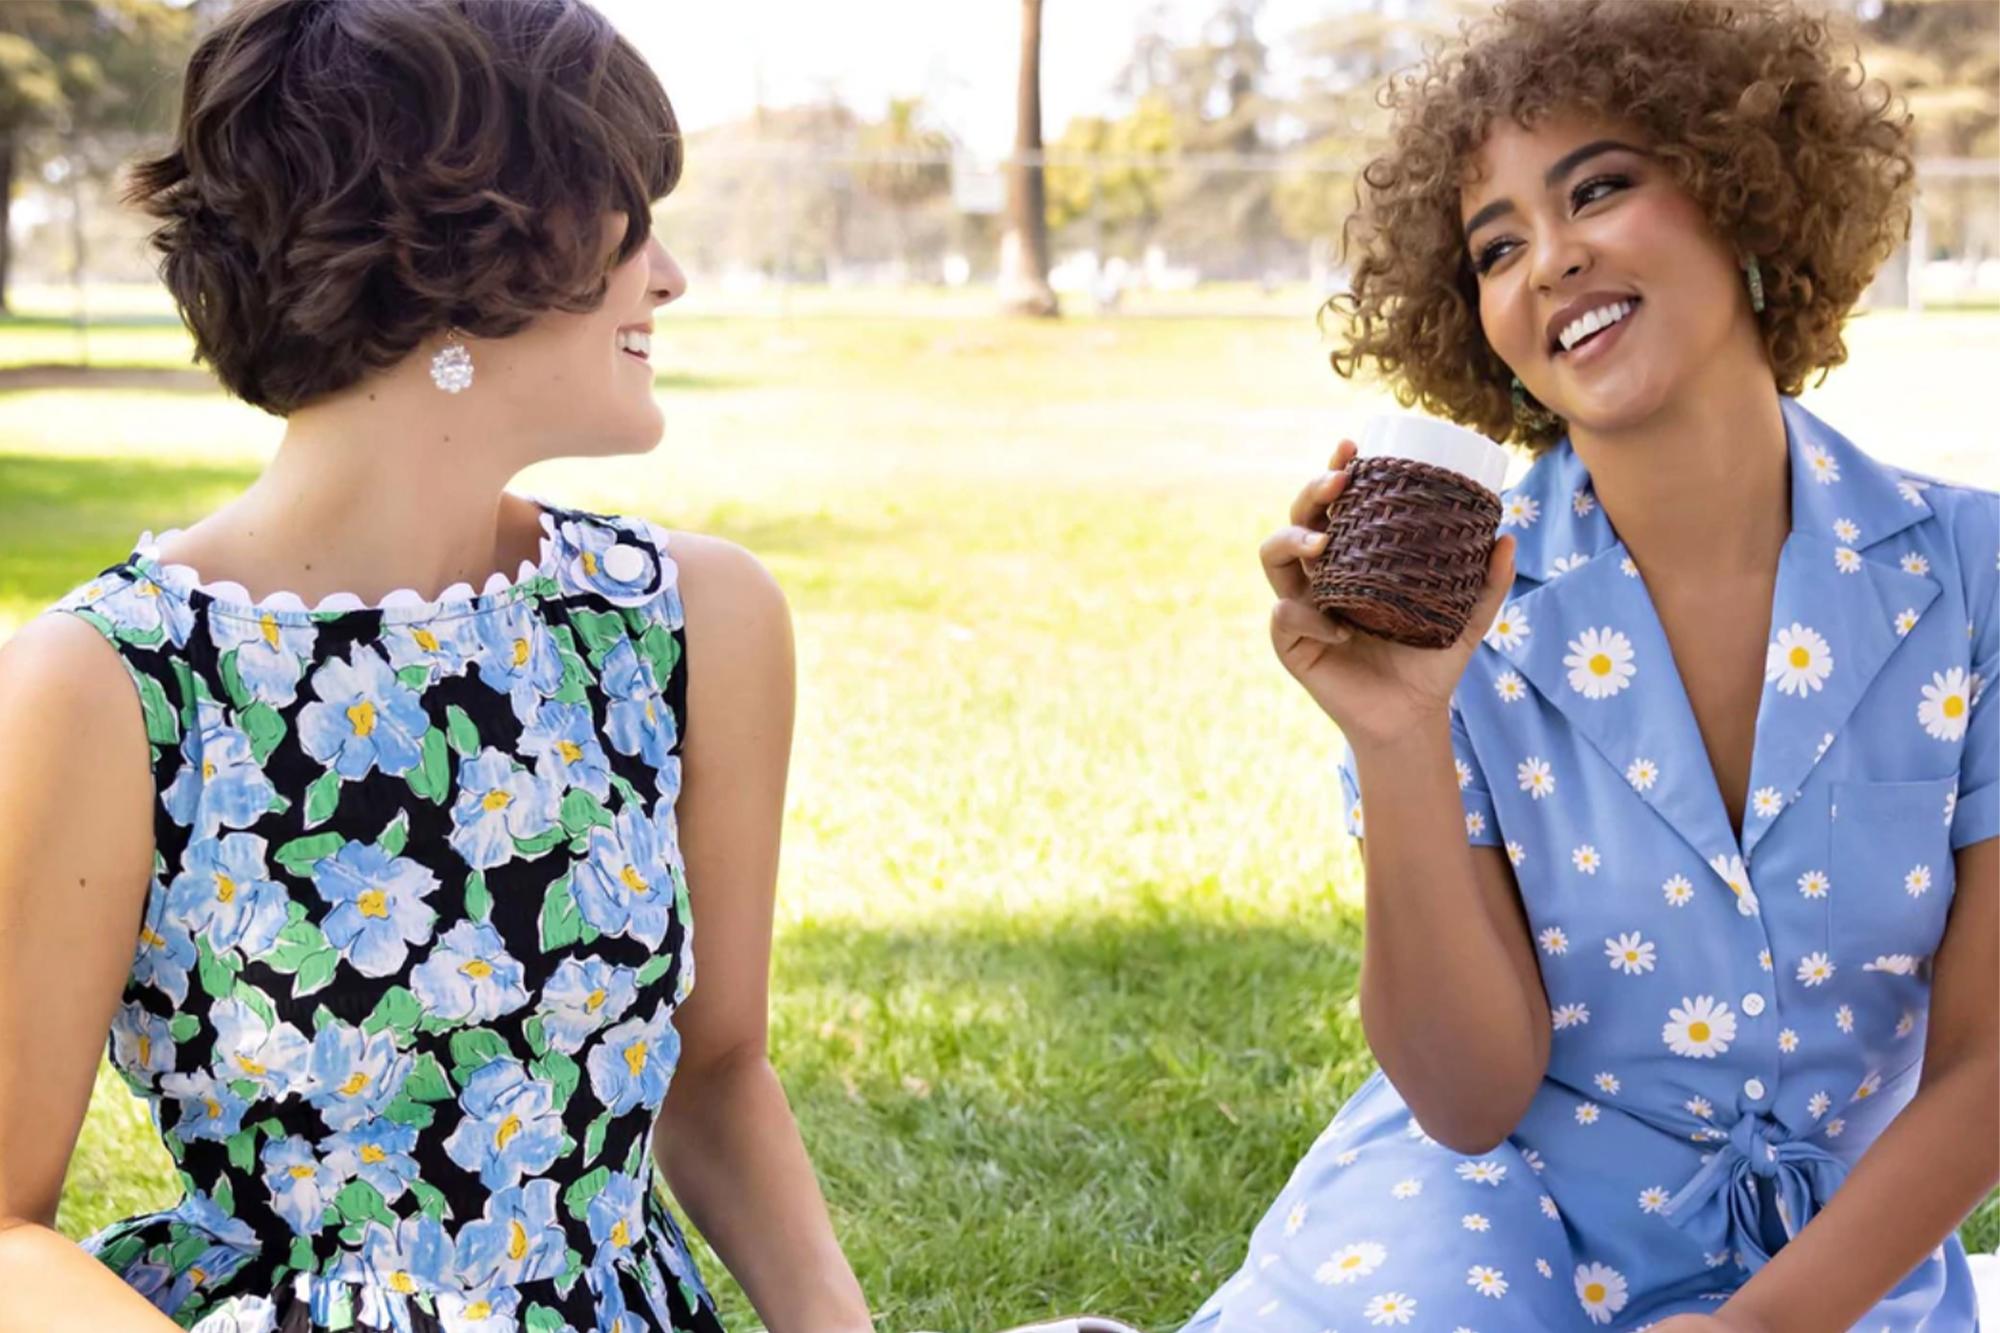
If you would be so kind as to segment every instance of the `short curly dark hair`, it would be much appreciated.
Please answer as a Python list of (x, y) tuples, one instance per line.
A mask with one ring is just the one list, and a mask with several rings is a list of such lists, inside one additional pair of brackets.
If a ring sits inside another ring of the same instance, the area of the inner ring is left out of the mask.
[[(400, 361), (431, 334), (453, 325), (479, 336), (507, 337), (545, 310), (590, 311), (604, 299), (609, 268), (630, 258), (651, 236), (651, 203), (673, 190), (682, 168), (682, 140), (672, 107), (654, 72), (602, 15), (581, 0), (247, 0), (202, 39), (188, 64), (175, 143), (165, 152), (134, 164), (123, 197), (162, 224), (151, 234), (165, 280), (204, 360), (232, 394), (279, 416)], [(628, 223), (611, 265), (603, 262), (601, 218), (621, 210)]]
[(1842, 322), (1908, 229), (1914, 173), (1907, 111), (1885, 85), (1862, 76), (1857, 52), (1838, 43), (1825, 18), (1782, 0), (1506, 0), (1489, 16), (1382, 88), (1381, 101), (1394, 112), (1390, 147), (1367, 165), (1357, 186), (1359, 206), (1342, 231), (1344, 252), (1355, 255), (1350, 285), (1321, 311), (1341, 322), (1332, 366), (1349, 378), (1369, 363), (1393, 384), (1399, 400), (1541, 453), (1566, 427), (1527, 428), (1514, 419), (1509, 368), (1486, 342), (1480, 323), (1478, 289), (1461, 222), (1460, 189), (1467, 163), (1496, 122), (1532, 126), (1550, 114), (1577, 113), (1635, 125), (1717, 231), (1761, 265), (1767, 304), (1759, 324), (1777, 385), (1786, 394), (1846, 359)]

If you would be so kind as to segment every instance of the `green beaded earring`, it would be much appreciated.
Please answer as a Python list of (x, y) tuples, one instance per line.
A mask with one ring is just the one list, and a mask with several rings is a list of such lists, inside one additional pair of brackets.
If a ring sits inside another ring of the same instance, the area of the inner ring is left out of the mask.
[(1766, 304), (1760, 265), (1755, 257), (1751, 256), (1742, 261), (1750, 294), (1753, 312), (1760, 313), (1764, 311)]
[(1515, 420), (1525, 431), (1534, 432), (1549, 429), (1557, 424), (1561, 418), (1538, 406), (1531, 406), (1527, 400), (1525, 387), (1517, 375), (1512, 378), (1511, 396)]

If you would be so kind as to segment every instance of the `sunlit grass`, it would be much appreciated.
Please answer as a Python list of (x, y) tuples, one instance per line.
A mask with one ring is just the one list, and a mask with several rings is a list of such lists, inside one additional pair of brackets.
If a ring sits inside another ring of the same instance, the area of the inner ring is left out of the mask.
[[(1247, 1232), (1299, 1154), (1370, 1067), (1351, 997), (1358, 953), (1357, 864), (1336, 819), (1335, 732), (1272, 659), (1255, 547), (1299, 483), (1378, 400), (1338, 384), (1326, 367), (1306, 303), (1295, 321), (1067, 321), (1053, 326), (935, 317), (753, 321), (667, 314), (655, 342), (669, 427), (660, 449), (639, 458), (539, 464), (515, 487), (735, 538), (762, 555), (790, 596), (799, 639), (801, 712), (787, 817), (775, 975), (774, 1050), (848, 1247), (886, 1329), (979, 1330), (1090, 1307), (1161, 1328), (1178, 1322), (1239, 1262)], [(122, 554), (139, 531), (192, 521), (249, 481), (278, 437), (276, 420), (208, 393), (51, 390), (0, 395), (0, 633)], [(1875, 453), (1940, 474), (2000, 485), (1968, 385), (2000, 354), (2000, 318), (1882, 316), (1855, 324), (1853, 362), (1808, 399)], [(94, 1102), (60, 1219), (72, 1236), (175, 1193), (144, 1118), (114, 1080)], [(156, 365), (185, 365), (184, 333), (154, 326), (129, 331)], [(35, 361), (50, 330), (0, 326), (0, 365)], [(1991, 1202), (1965, 1233), (1980, 1248), (2000, 1243), (2000, 1214)], [(755, 1322), (711, 1256), (707, 1263), (736, 1325)]]

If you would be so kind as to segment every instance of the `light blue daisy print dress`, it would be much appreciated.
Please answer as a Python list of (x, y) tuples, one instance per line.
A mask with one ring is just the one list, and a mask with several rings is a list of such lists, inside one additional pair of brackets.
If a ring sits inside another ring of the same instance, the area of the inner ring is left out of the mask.
[[(1452, 699), (1452, 734), (1469, 841), (1506, 849), (1529, 918), (1554, 1024), (1548, 1074), (1522, 1121), (1491, 1153), (1464, 1157), (1429, 1138), (1379, 1068), (1338, 1111), (1254, 1231), (1243, 1266), (1194, 1315), (1189, 1333), (1315, 1333), (1386, 1328), (1462, 1333), (1640, 1330), (1672, 1314), (1711, 1311), (1812, 1219), (1919, 1086), (1934, 956), (1953, 900), (1955, 852), (2000, 834), (2000, 708), (1987, 689), (2000, 664), (2000, 495), (1886, 467), (1787, 397), (1792, 527), (1781, 553), (1741, 839), (1734, 833), (1645, 580), (1593, 496), (1589, 475), (1566, 438), (1543, 454), (1504, 498), (1500, 528), (1517, 535), (1516, 582)], [(1868, 1333), (1964, 1333), (1978, 1326), (1966, 1256), (1955, 1235), (1914, 1267), (1859, 1324)], [(1349, 833), (1362, 835), (1365, 819), (1349, 752), (1341, 761)]]
[(173, 1207), (107, 1224), (81, 1244), (178, 1324), (201, 1333), (715, 1333), (721, 1327), (674, 1217), (652, 1183), (652, 1129), (678, 1060), (674, 1012), (693, 987), (692, 921), (675, 820), (687, 682), (682, 607), (666, 532), (647, 521), (538, 502), (543, 530), (539, 563), (429, 600), (402, 589), (371, 606), (339, 593), (310, 608), (287, 592), (252, 602), (243, 588), (161, 560), (153, 538), (54, 604), (95, 626), (119, 653), (138, 691), (154, 761), (156, 862), (128, 979), (109, 1036), (109, 1057), (150, 1111), (182, 1186)]

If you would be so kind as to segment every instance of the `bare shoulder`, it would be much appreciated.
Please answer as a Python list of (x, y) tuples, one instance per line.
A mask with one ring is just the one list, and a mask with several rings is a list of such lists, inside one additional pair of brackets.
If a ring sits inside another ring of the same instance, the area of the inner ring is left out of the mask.
[(678, 571), (678, 584), (691, 646), (697, 639), (737, 649), (771, 649), (790, 641), (789, 609), (780, 585), (761, 561), (744, 547), (723, 538), (689, 532), (668, 531), (666, 548)]
[(137, 744), (144, 745), (144, 724), (128, 670), (119, 655), (98, 630), (79, 616), (51, 609), (28, 621), (0, 644), (0, 708), (14, 725), (28, 726), (53, 735), (73, 734), (71, 729), (120, 709), (106, 705), (121, 696), (132, 698), (128, 720), (136, 730)]

